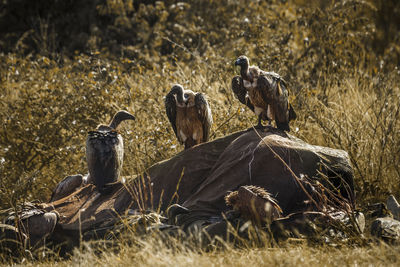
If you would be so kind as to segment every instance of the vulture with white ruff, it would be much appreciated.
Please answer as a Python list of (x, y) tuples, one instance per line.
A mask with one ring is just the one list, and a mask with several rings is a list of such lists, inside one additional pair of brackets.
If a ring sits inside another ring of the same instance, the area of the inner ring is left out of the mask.
[(245, 56), (241, 56), (235, 61), (235, 65), (241, 66), (240, 76), (235, 76), (232, 80), (232, 89), (240, 102), (248, 106), (258, 117), (258, 123), (257, 128), (263, 128), (261, 120), (268, 120), (270, 125), (272, 120), (275, 120), (278, 129), (283, 130), (290, 131), (289, 121), (296, 118), (296, 114), (289, 102), (288, 97), (288, 91), (286, 87), (286, 83), (276, 72), (267, 72), (260, 69), (256, 66), (249, 66), (249, 59)]
[(185, 90), (180, 84), (175, 84), (165, 98), (166, 113), (179, 142), (185, 145), (185, 150), (195, 145), (208, 141), (211, 126), (213, 121), (210, 107), (205, 97), (202, 93), (196, 93), (190, 90)]
[(135, 117), (126, 111), (118, 111), (114, 116), (109, 125), (104, 125), (102, 124), (98, 125), (95, 131), (89, 131), (86, 143), (86, 156), (90, 179), (95, 185), (100, 193), (106, 193), (106, 185), (117, 181), (119, 177), (122, 168), (124, 151), (123, 140), (121, 136), (116, 129), (121, 122), (125, 120), (135, 120)]

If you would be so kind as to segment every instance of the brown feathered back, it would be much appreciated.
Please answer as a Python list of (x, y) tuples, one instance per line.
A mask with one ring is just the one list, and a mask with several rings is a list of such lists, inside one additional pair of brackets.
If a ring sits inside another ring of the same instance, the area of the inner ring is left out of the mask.
[(277, 203), (275, 199), (263, 188), (251, 185), (242, 186), (236, 191), (232, 192), (225, 196), (225, 201), (228, 206), (232, 206), (234, 210), (238, 211), (244, 219), (250, 220), (255, 223), (259, 224), (264, 223), (269, 223), (273, 220), (278, 218), (282, 215), (282, 211), (280, 207)]

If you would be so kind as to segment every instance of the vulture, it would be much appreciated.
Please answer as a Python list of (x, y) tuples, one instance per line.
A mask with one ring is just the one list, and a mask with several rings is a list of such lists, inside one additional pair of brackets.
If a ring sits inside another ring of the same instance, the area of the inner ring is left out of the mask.
[(224, 197), (225, 202), (227, 206), (231, 206), (234, 210), (239, 212), (242, 217), (247, 220), (250, 220), (256, 223), (272, 223), (270, 222), (282, 216), (282, 210), (275, 199), (267, 192), (264, 188), (252, 185), (248, 185), (246, 186), (241, 186), (237, 191), (231, 192)]
[(184, 145), (186, 149), (198, 144), (208, 141), (211, 126), (213, 121), (210, 107), (205, 97), (202, 93), (196, 93), (190, 90), (184, 90), (182, 86), (178, 84), (175, 84), (165, 98), (165, 106), (167, 115), (176, 136), (179, 142)]
[(240, 76), (235, 76), (232, 80), (232, 89), (239, 101), (249, 107), (258, 117), (258, 121), (257, 128), (263, 128), (261, 120), (268, 120), (270, 125), (272, 120), (275, 120), (278, 129), (283, 130), (290, 131), (289, 121), (296, 118), (296, 114), (289, 102), (288, 97), (288, 91), (286, 87), (286, 83), (276, 72), (267, 72), (260, 69), (256, 66), (249, 66), (249, 59), (245, 56), (241, 56), (235, 61), (235, 65), (241, 66)]
[(135, 120), (135, 117), (126, 111), (118, 111), (114, 116), (109, 125), (104, 125), (102, 124), (98, 125), (95, 131), (89, 131), (86, 143), (86, 156), (90, 179), (93, 182), (100, 193), (106, 193), (106, 185), (117, 181), (119, 177), (122, 167), (124, 150), (122, 137), (116, 129), (121, 122), (125, 120)]

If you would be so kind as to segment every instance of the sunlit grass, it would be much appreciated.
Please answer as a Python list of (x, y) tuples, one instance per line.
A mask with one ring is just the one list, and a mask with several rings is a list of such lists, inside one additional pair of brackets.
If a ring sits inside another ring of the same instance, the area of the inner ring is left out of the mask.
[(205, 251), (200, 248), (184, 248), (179, 246), (167, 248), (161, 244), (156, 239), (152, 239), (144, 242), (140, 248), (125, 245), (121, 246), (119, 252), (116, 253), (105, 250), (100, 254), (96, 253), (91, 249), (86, 248), (82, 251), (76, 250), (72, 258), (68, 260), (60, 261), (54, 261), (54, 259), (44, 259), (40, 262), (33, 262), (29, 260), (24, 260), (23, 264), (27, 266), (80, 266), (84, 265), (97, 266), (124, 266), (129, 265), (152, 266), (186, 266), (190, 265), (203, 266), (271, 266), (279, 265), (280, 266), (355, 266), (398, 266), (400, 261), (399, 254), (399, 247), (395, 247), (382, 244), (372, 244), (371, 246), (357, 247), (337, 247), (321, 246), (315, 247), (300, 243), (288, 244), (282, 247), (268, 248), (245, 248), (239, 249), (229, 245), (224, 248), (211, 251)]

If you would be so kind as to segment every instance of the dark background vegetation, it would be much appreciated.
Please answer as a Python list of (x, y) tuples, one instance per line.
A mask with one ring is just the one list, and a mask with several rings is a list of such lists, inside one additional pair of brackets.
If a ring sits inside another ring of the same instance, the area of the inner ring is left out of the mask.
[(134, 123), (128, 122), (121, 127), (126, 147), (124, 176), (141, 172), (153, 163), (172, 156), (182, 149), (175, 139), (164, 112), (163, 97), (175, 82), (195, 91), (202, 91), (208, 95), (214, 115), (212, 139), (234, 131), (250, 127), (257, 119), (236, 101), (230, 90), (230, 80), (237, 72), (232, 63), (240, 54), (246, 54), (253, 63), (266, 70), (273, 70), (281, 74), (290, 83), (291, 99), (299, 117), (292, 125), (293, 134), (311, 143), (347, 150), (354, 166), (358, 201), (366, 202), (385, 198), (390, 191), (400, 197), (400, 122), (399, 118), (400, 94), (400, 2), (396, 0), (354, 1), (304, 1), (300, 0), (272, 1), (190, 0), (186, 1), (96, 0), (0, 0), (0, 209), (24, 200), (47, 201), (53, 188), (66, 174), (87, 173), (84, 146), (87, 131), (101, 122), (107, 122), (117, 109), (126, 109), (134, 113), (138, 119)]

